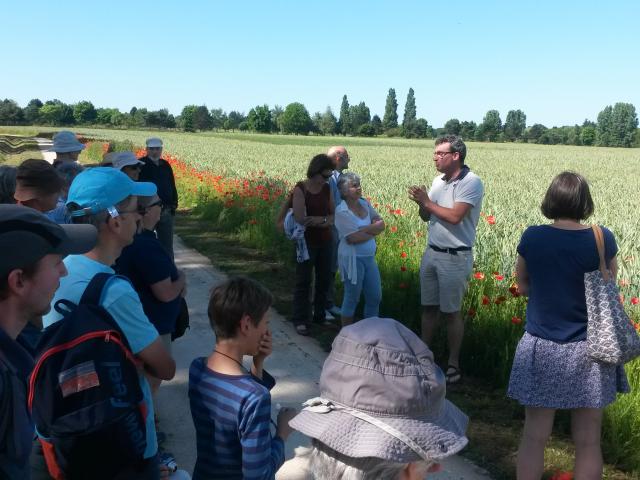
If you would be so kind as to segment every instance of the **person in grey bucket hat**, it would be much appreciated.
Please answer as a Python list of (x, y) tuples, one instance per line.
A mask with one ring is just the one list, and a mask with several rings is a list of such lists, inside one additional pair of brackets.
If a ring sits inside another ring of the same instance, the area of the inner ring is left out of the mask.
[(469, 418), (445, 398), (446, 388), (445, 375), (434, 362), (433, 354), (417, 335), (396, 320), (385, 318), (369, 318), (343, 328), (333, 343), (331, 352), (324, 364), (320, 379), (320, 396), (304, 402), (302, 411), (290, 421), (291, 427), (312, 438), (312, 449), (305, 454), (308, 467), (298, 461), (295, 469), (285, 464), (276, 478), (280, 480), (307, 479), (379, 479), (383, 480), (422, 479), (427, 473), (439, 471), (438, 461), (460, 451), (469, 442), (465, 435)]

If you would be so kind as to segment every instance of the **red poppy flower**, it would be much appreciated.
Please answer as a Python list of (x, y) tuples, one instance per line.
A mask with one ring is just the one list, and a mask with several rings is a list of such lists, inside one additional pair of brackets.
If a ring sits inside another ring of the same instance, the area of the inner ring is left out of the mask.
[(469, 318), (470, 317), (474, 317), (476, 314), (476, 310), (472, 308), (470, 308), (467, 313), (468, 313)]
[(640, 299), (637, 297), (632, 297), (630, 301), (631, 304), (634, 305), (638, 305), (640, 303)]
[(407, 256), (408, 256), (406, 252), (403, 251), (403, 252), (400, 254), (401, 258), (405, 259), (403, 258), (407, 258)]
[(401, 215), (400, 216), (404, 215), (404, 213), (401, 209), (397, 209), (393, 212), (397, 215)]
[(488, 296), (484, 295), (482, 298), (482, 305), (488, 305), (490, 304), (490, 300)]
[(522, 323), (522, 319), (516, 316), (513, 316), (511, 320), (511, 323), (518, 325)]
[(496, 297), (495, 304), (499, 305), (505, 301), (506, 301), (506, 297), (502, 296)]
[(571, 472), (561, 472), (557, 471), (554, 475), (550, 477), (550, 480), (573, 480), (573, 473)]
[(407, 270), (407, 267), (403, 265), (400, 267), (400, 269), (403, 273), (404, 272)]
[(475, 279), (479, 280), (483, 280), (485, 277), (484, 273), (480, 272), (475, 272), (473, 276), (474, 276)]
[(496, 272), (493, 273), (494, 278), (498, 281), (500, 281), (504, 280), (504, 276), (499, 274)]
[(396, 233), (397, 231), (397, 226), (392, 226), (391, 225), (390, 230), (392, 233)]
[(496, 219), (495, 216), (491, 215), (486, 217), (486, 220), (488, 224), (493, 225), (496, 223)]
[(520, 295), (519, 291), (518, 286), (517, 284), (514, 284), (509, 287), (509, 291), (512, 295), (514, 297), (519, 297)]

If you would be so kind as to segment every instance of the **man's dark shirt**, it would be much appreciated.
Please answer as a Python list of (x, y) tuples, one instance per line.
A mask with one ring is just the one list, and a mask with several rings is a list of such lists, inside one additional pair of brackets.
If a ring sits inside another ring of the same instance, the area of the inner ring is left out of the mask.
[(138, 181), (153, 182), (157, 187), (157, 194), (162, 201), (165, 209), (170, 209), (174, 212), (178, 205), (178, 196), (175, 184), (175, 180), (172, 169), (168, 162), (161, 158), (157, 166), (148, 156), (140, 158), (143, 163)]
[(34, 427), (27, 406), (27, 380), (34, 366), (34, 361), (30, 354), (0, 328), (0, 479), (30, 479), (30, 473), (29, 461), (34, 435)]

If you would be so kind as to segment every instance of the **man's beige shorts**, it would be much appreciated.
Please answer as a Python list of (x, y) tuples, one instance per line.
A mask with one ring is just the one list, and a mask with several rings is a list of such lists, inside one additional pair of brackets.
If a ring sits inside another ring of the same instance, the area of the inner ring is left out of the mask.
[(420, 269), (421, 299), (421, 306), (439, 306), (441, 311), (445, 313), (451, 313), (460, 311), (470, 275), (473, 267), (473, 256), (472, 251), (461, 251), (454, 254), (438, 252), (428, 247), (423, 256)]

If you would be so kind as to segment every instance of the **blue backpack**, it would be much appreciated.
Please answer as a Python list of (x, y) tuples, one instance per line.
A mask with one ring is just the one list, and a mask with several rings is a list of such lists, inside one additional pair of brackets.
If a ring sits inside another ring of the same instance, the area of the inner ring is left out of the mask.
[(78, 305), (65, 300), (58, 301), (54, 307), (64, 318), (45, 329), (38, 345), (38, 356), (29, 382), (28, 405), (34, 421), (50, 475), (55, 479), (113, 479), (121, 470), (141, 464), (146, 446), (146, 409), (138, 375), (138, 364), (121, 329), (109, 313), (99, 304), (104, 286), (114, 275), (100, 272), (90, 281)]

